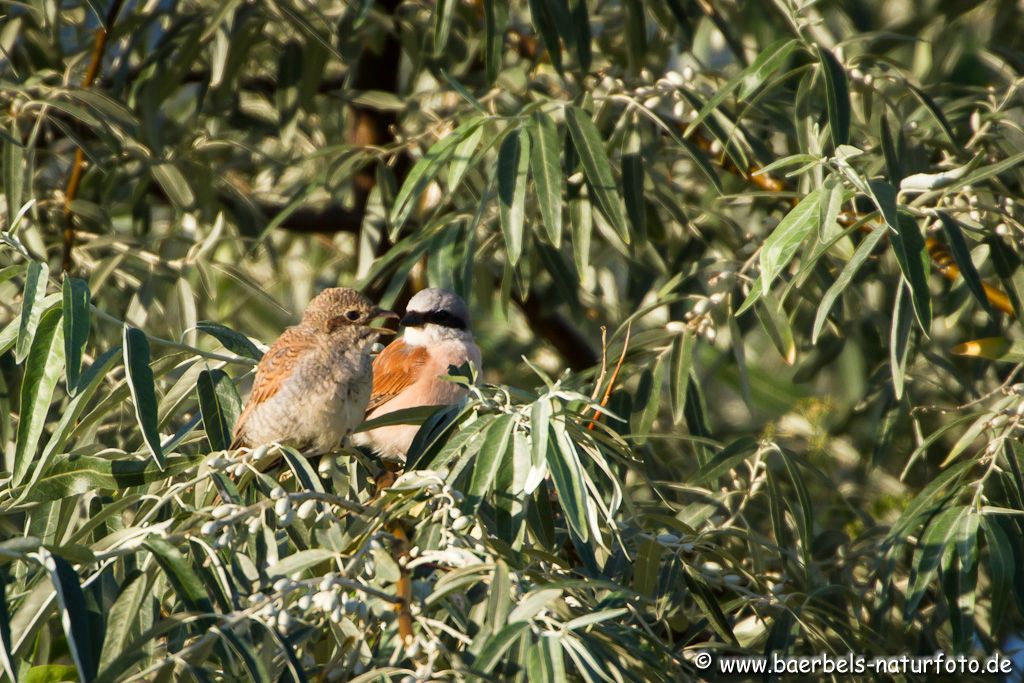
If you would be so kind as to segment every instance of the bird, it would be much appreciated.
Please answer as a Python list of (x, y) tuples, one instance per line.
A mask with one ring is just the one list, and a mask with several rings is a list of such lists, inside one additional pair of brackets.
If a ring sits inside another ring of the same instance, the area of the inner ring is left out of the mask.
[[(459, 367), (468, 361), (481, 369), (481, 352), (474, 340), (467, 305), (459, 295), (445, 289), (429, 288), (420, 291), (411, 298), (399, 324), (405, 328), (403, 337), (386, 346), (373, 361), (373, 388), (366, 415), (368, 420), (399, 410), (422, 406), (452, 405), (459, 402), (468, 394), (465, 387), (440, 378), (449, 373), (449, 366)], [(356, 444), (370, 447), (385, 462), (403, 462), (419, 427), (415, 425), (398, 424), (356, 433), (353, 438)]]
[(325, 453), (337, 448), (362, 421), (369, 402), (372, 386), (371, 349), (381, 334), (395, 334), (390, 330), (372, 325), (379, 320), (400, 317), (392, 311), (381, 309), (353, 288), (326, 288), (310, 301), (299, 323), (286, 329), (263, 356), (257, 367), (251, 395), (236, 423), (230, 448), (252, 447), (275, 442), (313, 453)]

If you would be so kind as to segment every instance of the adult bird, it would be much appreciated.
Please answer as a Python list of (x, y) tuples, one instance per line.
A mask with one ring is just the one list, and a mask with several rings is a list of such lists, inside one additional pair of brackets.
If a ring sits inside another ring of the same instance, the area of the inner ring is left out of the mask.
[[(422, 406), (438, 406), (459, 403), (467, 393), (467, 388), (440, 378), (449, 373), (449, 366), (459, 367), (468, 361), (481, 368), (481, 355), (472, 333), (468, 308), (461, 297), (447, 289), (429, 288), (420, 291), (410, 299), (400, 324), (405, 328), (403, 338), (388, 345), (373, 361), (373, 389), (366, 416), (371, 419), (399, 410)], [(415, 425), (391, 425), (359, 433), (354, 436), (355, 443), (369, 446), (385, 460), (404, 460), (419, 427)]]
[(308, 305), (299, 324), (286, 329), (265, 354), (258, 365), (250, 398), (236, 424), (231, 448), (251, 447), (270, 442), (277, 442), (317, 453), (327, 452), (339, 446), (344, 438), (362, 422), (370, 398), (372, 385), (372, 363), (370, 352), (379, 335), (393, 332), (372, 324), (383, 318), (398, 318), (397, 314), (378, 307), (357, 291), (346, 288), (329, 288), (317, 295)]

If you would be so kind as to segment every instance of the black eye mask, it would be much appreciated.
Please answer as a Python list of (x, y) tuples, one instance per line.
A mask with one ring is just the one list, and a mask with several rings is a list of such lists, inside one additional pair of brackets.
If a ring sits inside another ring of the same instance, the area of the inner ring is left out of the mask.
[(428, 324), (434, 324), (445, 327), (462, 330), (466, 329), (466, 325), (460, 318), (446, 311), (430, 311), (428, 312), (407, 312), (405, 316), (401, 319), (400, 324), (407, 327), (419, 327)]

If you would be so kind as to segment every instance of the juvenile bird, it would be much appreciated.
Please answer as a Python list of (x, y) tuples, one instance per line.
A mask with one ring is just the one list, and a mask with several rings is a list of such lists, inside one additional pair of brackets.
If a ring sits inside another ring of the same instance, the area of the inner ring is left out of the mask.
[(236, 424), (231, 448), (251, 447), (274, 441), (302, 449), (325, 452), (337, 447), (345, 436), (361, 423), (371, 394), (372, 378), (370, 350), (380, 334), (394, 332), (371, 324), (382, 318), (398, 318), (394, 312), (380, 309), (360, 293), (348, 288), (329, 288), (320, 293), (309, 303), (299, 324), (286, 329), (265, 354), (258, 365), (250, 398)]
[[(470, 360), (480, 370), (481, 355), (472, 333), (467, 305), (457, 294), (443, 289), (430, 288), (421, 291), (411, 298), (401, 322), (405, 329), (403, 338), (388, 345), (373, 361), (373, 389), (366, 416), (368, 420), (398, 410), (421, 406), (448, 405), (458, 403), (468, 393), (464, 387), (440, 378), (449, 373), (449, 365), (460, 366)], [(392, 425), (354, 435), (355, 443), (369, 446), (385, 460), (403, 460), (419, 427), (415, 425)]]

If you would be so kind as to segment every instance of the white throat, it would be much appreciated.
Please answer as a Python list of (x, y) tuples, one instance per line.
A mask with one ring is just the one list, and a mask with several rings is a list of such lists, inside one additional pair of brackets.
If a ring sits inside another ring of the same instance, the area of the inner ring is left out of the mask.
[(439, 325), (432, 323), (418, 327), (407, 327), (404, 332), (403, 339), (408, 346), (431, 346), (450, 341), (472, 341), (472, 334), (468, 331)]

